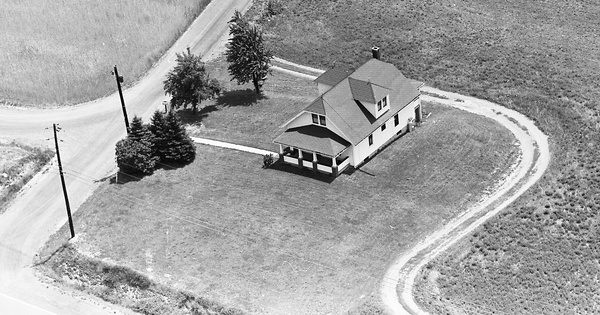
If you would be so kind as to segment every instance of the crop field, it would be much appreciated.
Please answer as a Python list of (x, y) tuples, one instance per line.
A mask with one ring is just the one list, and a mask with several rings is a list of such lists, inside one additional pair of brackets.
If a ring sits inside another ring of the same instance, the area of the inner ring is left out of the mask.
[[(477, 200), (518, 157), (514, 136), (494, 121), (442, 105), (426, 103), (423, 110), (433, 113), (416, 131), (399, 138), (353, 174), (344, 174), (332, 181), (329, 177), (313, 176), (282, 166), (263, 170), (261, 156), (198, 144), (196, 161), (186, 167), (159, 171), (140, 180), (119, 184), (104, 183), (74, 216), (78, 238), (74, 244), (79, 251), (96, 258), (126, 266), (142, 272), (159, 282), (253, 314), (315, 314), (340, 313), (357, 306), (375, 293), (388, 266), (397, 255)], [(247, 116), (260, 115), (263, 110), (252, 110), (266, 105), (275, 111), (281, 104), (258, 99), (256, 104), (245, 107)], [(218, 113), (224, 117), (239, 110), (236, 106), (221, 106), (218, 111), (206, 113), (205, 121), (216, 120), (211, 115)], [(53, 239), (58, 245), (66, 239), (69, 231), (64, 226)], [(259, 143), (267, 142), (269, 136), (258, 129), (254, 135)], [(67, 176), (68, 181), (86, 185), (85, 178)], [(238, 132), (231, 132), (232, 138), (240, 140)], [(222, 130), (220, 135), (228, 135), (231, 131)]]
[[(387, 0), (342, 2), (338, 1), (292, 1), (286, 1), (282, 12), (263, 21), (277, 56), (313, 66), (330, 67), (333, 63), (355, 65), (370, 57), (369, 48), (374, 45), (382, 47), (382, 58), (396, 64), (407, 76), (425, 81), (428, 85), (490, 100), (521, 112), (534, 120), (549, 137), (553, 156), (550, 167), (543, 179), (503, 213), (486, 224), (425, 269), (417, 288), (424, 308), (436, 314), (588, 314), (600, 312), (600, 286), (596, 280), (600, 269), (600, 245), (598, 236), (600, 224), (600, 120), (599, 116), (600, 82), (600, 48), (597, 38), (600, 16), (600, 2), (552, 0), (542, 2), (474, 0), (454, 1), (393, 1)], [(252, 10), (256, 16), (260, 15), (261, 1)]]
[(118, 65), (120, 74), (124, 76), (126, 84), (131, 84), (144, 74), (173, 43), (202, 10), (210, 0), (191, 1), (179, 0), (168, 1), (134, 0), (81, 1), (73, 0), (58, 1), (28, 0), (16, 1), (3, 1), (0, 13), (0, 47), (0, 103), (30, 106), (64, 106), (91, 100), (113, 93), (115, 89), (114, 77), (110, 75), (113, 65)]

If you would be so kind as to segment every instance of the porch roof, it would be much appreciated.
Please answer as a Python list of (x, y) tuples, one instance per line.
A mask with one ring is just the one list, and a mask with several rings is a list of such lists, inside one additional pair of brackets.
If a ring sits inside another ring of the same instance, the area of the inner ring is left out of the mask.
[(326, 128), (315, 125), (307, 125), (288, 129), (274, 140), (274, 143), (290, 146), (304, 150), (318, 153), (324, 155), (335, 157), (347, 148), (350, 144), (350, 143), (338, 135)]

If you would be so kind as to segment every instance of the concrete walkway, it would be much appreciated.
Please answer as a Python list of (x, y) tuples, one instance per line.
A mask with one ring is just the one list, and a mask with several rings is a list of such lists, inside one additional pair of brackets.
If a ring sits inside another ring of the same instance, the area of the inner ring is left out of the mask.
[(214, 140), (202, 138), (194, 137), (190, 138), (196, 143), (214, 146), (242, 151), (265, 156), (263, 155), (272, 154), (275, 160), (279, 158), (279, 154), (271, 151), (240, 145), (225, 142)]

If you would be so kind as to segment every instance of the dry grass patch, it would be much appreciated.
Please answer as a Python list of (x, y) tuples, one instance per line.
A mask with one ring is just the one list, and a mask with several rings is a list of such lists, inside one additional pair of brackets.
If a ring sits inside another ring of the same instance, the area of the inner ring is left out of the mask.
[(50, 150), (37, 148), (14, 142), (4, 142), (0, 141), (0, 214), (4, 211), (4, 205), (37, 173), (47, 164), (54, 155), (54, 152)]
[[(331, 181), (274, 169), (262, 169), (262, 156), (207, 146), (199, 146), (196, 160), (188, 166), (174, 170), (161, 170), (139, 181), (118, 185), (105, 183), (82, 207), (75, 216), (79, 238), (76, 246), (83, 252), (139, 270), (160, 281), (253, 314), (313, 314), (340, 313), (348, 310), (376, 290), (389, 264), (401, 252), (479, 199), (481, 195), (494, 181), (490, 174), (503, 173), (516, 159), (515, 139), (508, 131), (491, 120), (441, 105), (425, 104), (425, 110), (434, 113), (420, 128), (394, 142), (353, 175), (345, 174)], [(56, 237), (63, 240), (68, 230), (62, 229)]]

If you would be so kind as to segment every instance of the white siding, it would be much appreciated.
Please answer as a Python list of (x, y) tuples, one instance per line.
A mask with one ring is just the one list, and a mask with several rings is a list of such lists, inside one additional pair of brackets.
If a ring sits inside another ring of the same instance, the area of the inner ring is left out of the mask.
[(286, 128), (288, 129), (312, 124), (312, 118), (311, 113), (305, 112), (303, 112), (303, 113), (287, 125)]
[(373, 136), (373, 144), (369, 145), (368, 140), (368, 136), (356, 145), (353, 149), (354, 160), (352, 165), (355, 166), (362, 164), (365, 158), (369, 157), (374, 153), (384, 144), (401, 131), (406, 131), (409, 119), (415, 118), (415, 113), (414, 111), (415, 107), (420, 106), (420, 98), (417, 99), (401, 110), (398, 114), (399, 118), (399, 122), (398, 126), (394, 126), (394, 114), (386, 122), (386, 128), (383, 132), (380, 125), (372, 134)]
[[(309, 125), (313, 124), (312, 117), (312, 113), (304, 112), (286, 126), (287, 129), (303, 126)], [(347, 139), (343, 133), (326, 117), (326, 127), (319, 124), (315, 124), (326, 128), (345, 139)]]

